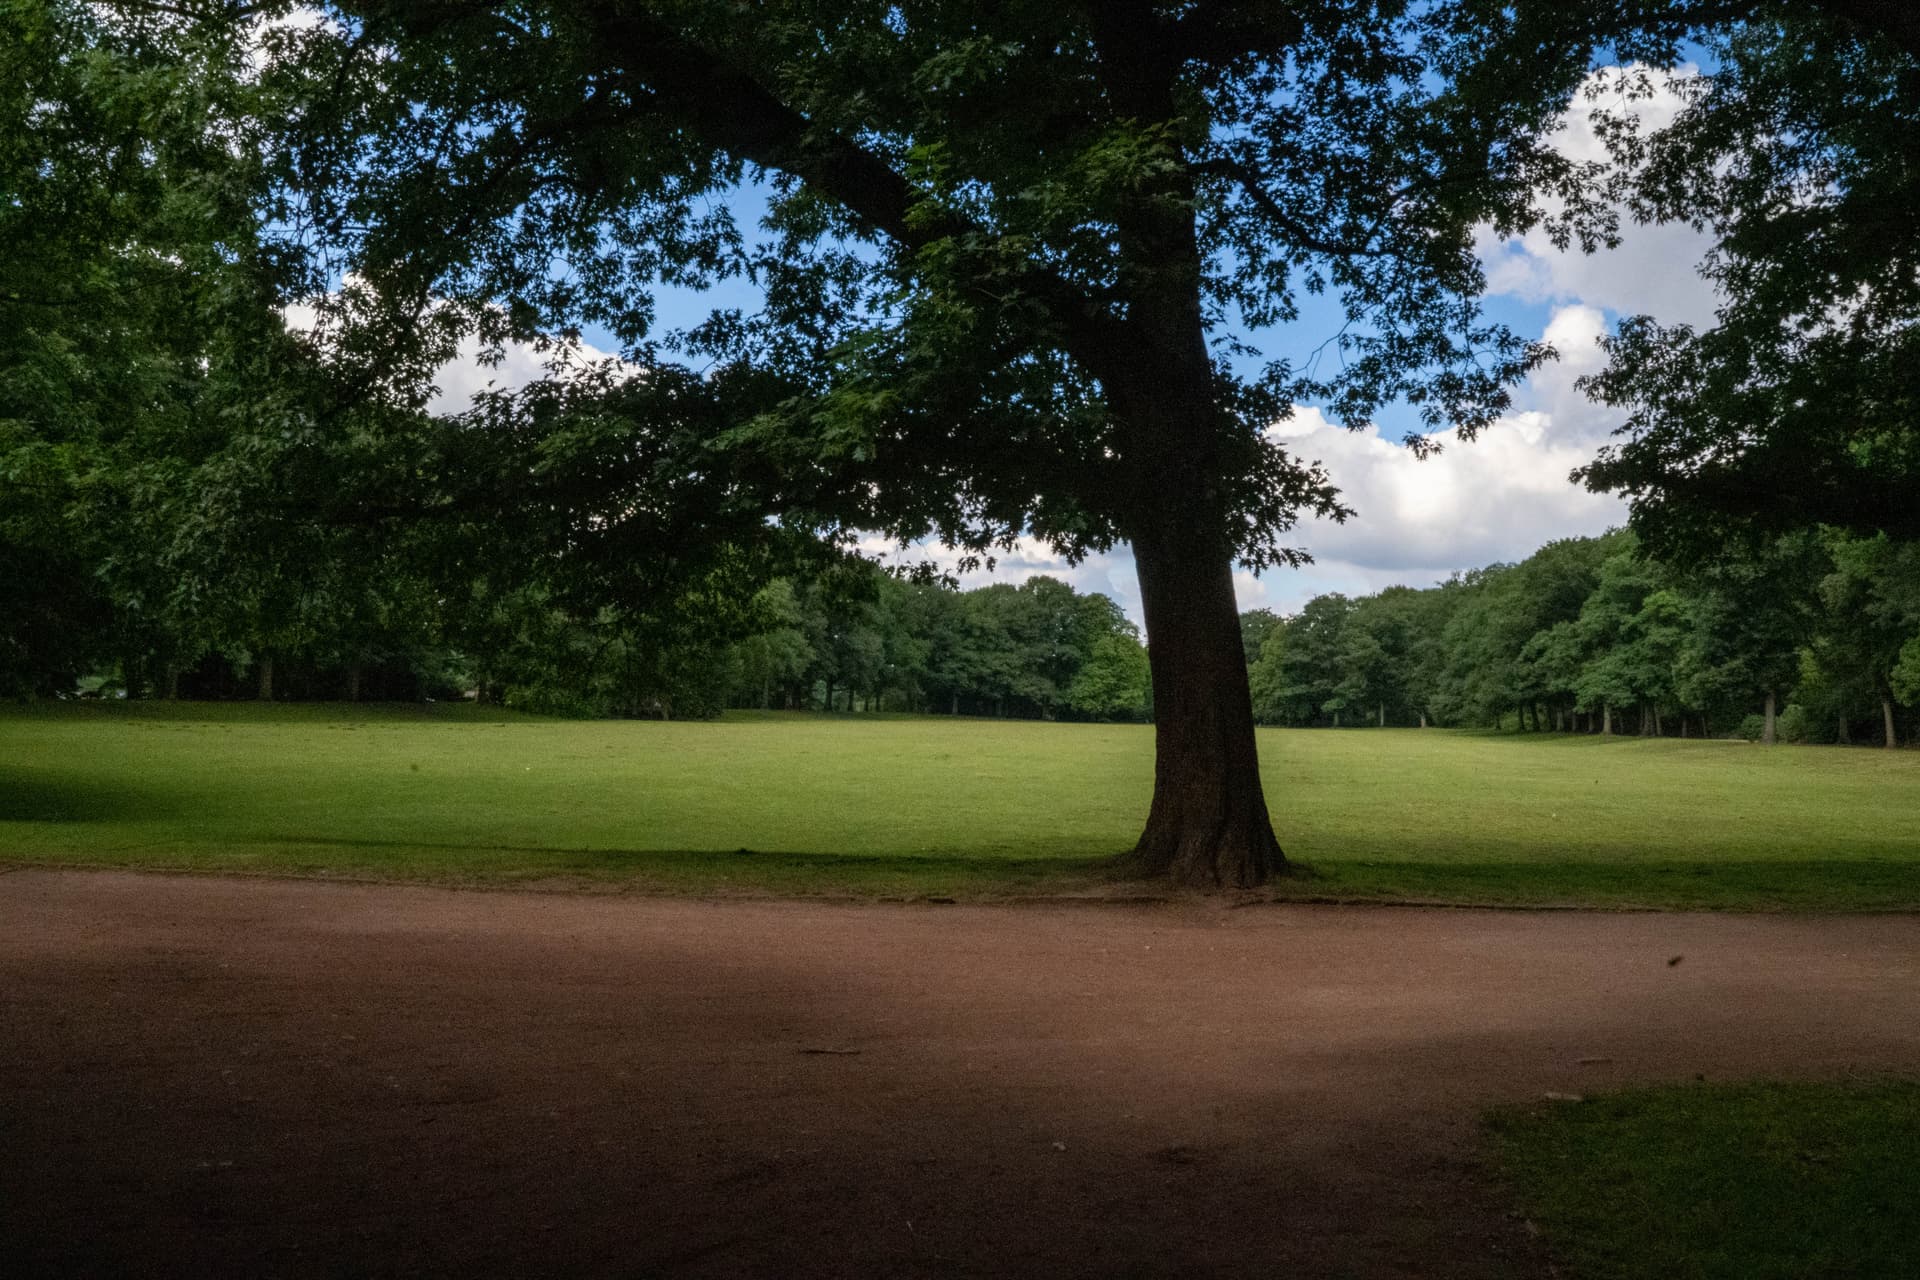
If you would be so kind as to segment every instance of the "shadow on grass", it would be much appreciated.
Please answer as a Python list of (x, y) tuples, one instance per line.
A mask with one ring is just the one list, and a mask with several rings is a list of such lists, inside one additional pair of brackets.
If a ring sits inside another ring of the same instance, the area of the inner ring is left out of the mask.
[(399, 875), (470, 875), (482, 878), (519, 879), (553, 875), (628, 876), (690, 884), (711, 883), (775, 889), (808, 885), (850, 889), (949, 885), (982, 888), (1083, 884), (1116, 880), (1110, 851), (1009, 858), (948, 853), (878, 854), (736, 848), (652, 849), (486, 844), (267, 834), (238, 841), (290, 852), (286, 862), (303, 866), (330, 865), (337, 860), (292, 851), (352, 851), (356, 869), (383, 868)]
[(0, 767), (0, 823), (81, 823), (164, 817), (177, 811), (176, 806), (161, 794), (118, 785), (104, 786), (95, 778), (72, 774)]
[(548, 717), (497, 706), (457, 702), (282, 702), (232, 701), (86, 700), (0, 703), (0, 720), (59, 722), (156, 722), (271, 726), (349, 723), (459, 724), (506, 724), (568, 723), (564, 718)]
[(1795, 859), (1631, 862), (1427, 863), (1323, 860), (1299, 868), (1304, 874), (1279, 882), (1280, 895), (1300, 894), (1536, 906), (1563, 905), (1739, 910), (1920, 911), (1920, 862), (1860, 859)]

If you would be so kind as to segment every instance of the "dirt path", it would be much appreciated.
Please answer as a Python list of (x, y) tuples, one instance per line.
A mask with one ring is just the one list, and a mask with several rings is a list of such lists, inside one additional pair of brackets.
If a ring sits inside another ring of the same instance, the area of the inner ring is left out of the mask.
[(1634, 1081), (1920, 1071), (1920, 919), (1551, 914), (1296, 907), (911, 907), (697, 902), (105, 874), (0, 874), (0, 1272), (78, 1274), (1106, 1275), (1541, 1276), (1546, 1264), (1475, 1160), (1476, 1118), (1487, 1105)]

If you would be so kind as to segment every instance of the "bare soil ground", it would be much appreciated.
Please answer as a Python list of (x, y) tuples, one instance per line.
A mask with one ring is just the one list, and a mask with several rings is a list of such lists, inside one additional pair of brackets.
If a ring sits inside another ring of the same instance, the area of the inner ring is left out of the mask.
[(1021, 1275), (1404, 1277), (1547, 1275), (1548, 1263), (1477, 1158), (1477, 1119), (1487, 1105), (1659, 1079), (1836, 1076), (1920, 1071), (1920, 919), (1630, 915), (1258, 906), (971, 907), (689, 901), (26, 870), (0, 876), (0, 1271), (8, 1275)]

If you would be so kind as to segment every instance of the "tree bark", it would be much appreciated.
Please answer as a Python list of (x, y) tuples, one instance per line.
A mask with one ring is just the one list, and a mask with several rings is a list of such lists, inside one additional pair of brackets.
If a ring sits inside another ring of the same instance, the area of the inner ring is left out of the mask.
[(262, 701), (272, 701), (274, 696), (274, 662), (271, 655), (264, 655), (259, 659), (257, 674), (257, 698)]
[(1419, 728), (1424, 729), (1428, 727), (1427, 722), (1427, 718), (1424, 712), (1421, 712), (1419, 716)]
[(351, 703), (356, 703), (361, 700), (362, 668), (357, 663), (349, 667), (347, 672), (346, 691), (346, 698)]
[[(1198, 888), (1258, 886), (1284, 865), (1261, 785), (1245, 654), (1232, 580), (1237, 520), (1221, 482), (1240, 470), (1250, 427), (1227, 408), (1207, 340), (1202, 255), (1196, 230), (1197, 195), (1192, 175), (1177, 166), (1145, 180), (1117, 202), (1114, 229), (1126, 302), (1123, 317), (1094, 329), (1075, 322), (1075, 354), (1099, 380), (1115, 422), (1118, 491), (1106, 493), (1134, 550), (1148, 635), (1155, 730), (1155, 787), (1148, 820), (1130, 860), (1137, 869)], [(1145, 6), (1095, 5), (1088, 8), (1102, 78), (1119, 117), (1176, 126), (1184, 115), (1179, 60), (1168, 58)]]
[(1846, 712), (1840, 712), (1837, 719), (1837, 742), (1841, 745), (1850, 745), (1850, 726)]
[(1611, 704), (1603, 704), (1603, 717), (1601, 731), (1602, 736), (1611, 736), (1613, 731), (1612, 725)]
[(1155, 785), (1146, 826), (1129, 860), (1143, 874), (1168, 875), (1179, 884), (1198, 887), (1257, 886), (1286, 864), (1270, 820), (1259, 771), (1249, 688), (1229, 559), (1222, 553), (1209, 554), (1157, 530), (1141, 530), (1132, 539), (1148, 632), (1155, 726)]
[(1378, 727), (1382, 728), (1386, 727), (1386, 720), (1384, 707), (1384, 703), (1378, 704)]
[(1653, 734), (1657, 737), (1664, 737), (1664, 730), (1660, 709), (1657, 703), (1653, 707)]
[(1893, 705), (1891, 699), (1882, 694), (1881, 702), (1885, 735), (1885, 748), (1894, 750), (1898, 745)]
[(1763, 745), (1774, 745), (1776, 741), (1776, 696), (1774, 691), (1768, 689), (1765, 700), (1765, 720), (1763, 738)]

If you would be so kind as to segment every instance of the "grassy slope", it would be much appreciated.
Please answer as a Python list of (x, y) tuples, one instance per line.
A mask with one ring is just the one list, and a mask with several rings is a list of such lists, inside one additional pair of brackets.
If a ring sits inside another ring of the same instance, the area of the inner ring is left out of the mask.
[(1817, 1277), (1909, 1277), (1920, 1275), (1920, 1084), (1887, 1082), (1874, 1084), (1690, 1086), (1646, 1090), (1538, 1110), (1497, 1112), (1488, 1124), (1498, 1160), (1530, 1216), (1577, 1280), (1810, 1280)]
[[(512, 716), (493, 709), (145, 705), (41, 707), (0, 714), (0, 860), (484, 879), (549, 875), (621, 877), (664, 888), (938, 894), (1083, 888), (1101, 881), (1100, 859), (1126, 848), (1143, 818), (1152, 778), (1149, 728), (869, 717), (731, 716), (717, 723), (571, 722)], [(1313, 872), (1280, 892), (1484, 901), (1845, 909), (1920, 906), (1920, 754), (1719, 743), (1355, 730), (1261, 733), (1264, 765), (1283, 845)]]

